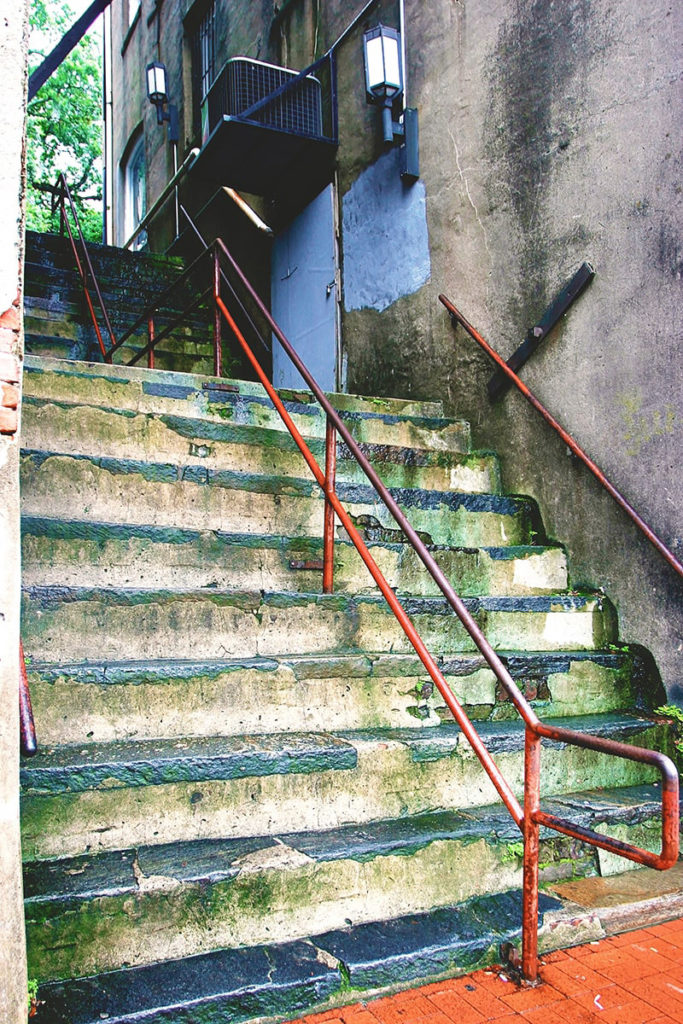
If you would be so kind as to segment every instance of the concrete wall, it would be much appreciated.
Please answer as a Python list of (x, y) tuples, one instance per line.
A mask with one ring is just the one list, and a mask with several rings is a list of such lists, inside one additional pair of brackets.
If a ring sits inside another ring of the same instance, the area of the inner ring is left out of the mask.
[(24, 1024), (27, 1017), (27, 994), (19, 822), (19, 731), (18, 714), (20, 577), (18, 439), (20, 392), (20, 365), (22, 350), (21, 311), (21, 272), (23, 217), (23, 150), (28, 32), (28, 2), (1, 0), (0, 9), (0, 123), (3, 157), (0, 163), (0, 236), (4, 242), (0, 251), (0, 689), (0, 885), (2, 909), (0, 916), (0, 1020), (9, 1024)]
[[(549, 535), (568, 545), (573, 585), (606, 589), (620, 612), (623, 638), (652, 647), (672, 697), (678, 698), (683, 619), (680, 581), (516, 393), (491, 407), (484, 388), (491, 367), (472, 341), (453, 330), (437, 296), (444, 291), (507, 357), (559, 289), (585, 259), (596, 267), (596, 280), (522, 375), (668, 545), (681, 554), (681, 524), (677, 501), (681, 401), (678, 380), (680, 258), (680, 154), (676, 146), (682, 101), (675, 43), (683, 30), (680, 4), (656, 0), (405, 0), (408, 104), (420, 110), (421, 180), (408, 189), (398, 182), (394, 154), (383, 152), (378, 111), (365, 102), (361, 35), (366, 24), (398, 24), (399, 0), (381, 0), (338, 50), (340, 148), (337, 163), (344, 290), (342, 333), (348, 390), (371, 394), (443, 398), (450, 412), (471, 419), (477, 444), (501, 452), (506, 489), (533, 494), (539, 500)], [(350, 0), (292, 0), (282, 3), (236, 1), (221, 6), (220, 60), (240, 52), (299, 66), (329, 47), (364, 5)], [(162, 7), (160, 54), (189, 99), (189, 63), (180, 21), (189, 3), (169, 0)], [(168, 176), (168, 152), (149, 103), (132, 101), (150, 131), (151, 192)], [(143, 48), (135, 74), (153, 56), (156, 22), (143, 7)], [(134, 95), (129, 70), (122, 84)], [(191, 144), (184, 117), (184, 145)]]
[(680, 381), (681, 195), (679, 138), (681, 87), (675, 47), (682, 30), (680, 6), (661, 0), (562, 0), (463, 0), (436, 0), (428, 5), (407, 0), (410, 103), (420, 110), (422, 178), (425, 185), (431, 266), (431, 282), (382, 311), (347, 309), (343, 322), (351, 391), (443, 398), (452, 412), (472, 419), (476, 443), (502, 453), (505, 488), (533, 494), (539, 500), (549, 534), (568, 545), (573, 585), (603, 588), (618, 606), (623, 638), (653, 649), (671, 696), (679, 700), (683, 617), (680, 581), (518, 394), (492, 408), (485, 394), (488, 360), (462, 332), (454, 333), (436, 297), (442, 290), (505, 356), (510, 354), (556, 292), (585, 259), (593, 263), (598, 277), (522, 376), (680, 558), (682, 552), (679, 502), (681, 405)]

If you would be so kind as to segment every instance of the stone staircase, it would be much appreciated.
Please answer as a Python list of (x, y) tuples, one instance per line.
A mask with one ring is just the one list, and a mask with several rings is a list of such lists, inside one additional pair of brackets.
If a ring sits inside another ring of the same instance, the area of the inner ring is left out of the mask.
[[(24, 323), (26, 351), (34, 354), (73, 359), (100, 359), (98, 343), (68, 238), (64, 236), (26, 231)], [(174, 284), (185, 268), (182, 259), (155, 254), (132, 252), (109, 246), (88, 243), (88, 251), (107, 311), (117, 339), (127, 330), (159, 295)], [(160, 343), (155, 353), (156, 365), (162, 368), (172, 367), (194, 373), (213, 373), (213, 359), (210, 341), (212, 320), (205, 306), (194, 311)], [(182, 284), (169, 298), (169, 302), (155, 317), (157, 335), (170, 323), (172, 315), (191, 304), (193, 283), (191, 279), (188, 285)], [(133, 336), (118, 358), (128, 357), (148, 343), (146, 322)], [(106, 333), (94, 289), (90, 290), (106, 346), (110, 343)]]
[[(360, 993), (457, 972), (496, 958), (499, 942), (518, 939), (521, 919), (521, 838), (341, 528), (336, 539), (336, 593), (321, 595), (323, 499), (261, 388), (249, 382), (57, 359), (37, 342), (26, 362), (23, 409), (24, 637), (40, 750), (23, 768), (23, 833), (29, 974), (41, 982), (38, 1022), (236, 1022), (290, 1019), (307, 1008), (357, 999)], [(468, 424), (445, 418), (440, 404), (334, 395), (333, 402), (542, 717), (644, 746), (669, 749), (668, 728), (648, 712), (665, 697), (643, 651), (620, 644), (615, 612), (607, 597), (569, 589), (564, 551), (545, 537), (538, 509), (530, 498), (502, 494), (496, 455), (472, 450)], [(487, 666), (341, 444), (337, 488), (378, 561), (514, 789), (521, 793), (524, 732)], [(543, 803), (556, 814), (657, 849), (659, 792), (649, 771), (631, 762), (549, 743), (543, 753)], [(542, 840), (541, 877), (545, 883), (607, 871), (609, 858), (580, 843), (550, 832)], [(600, 923), (550, 894), (541, 896), (542, 942), (547, 949), (595, 935)], [(287, 409), (321, 460), (326, 424), (309, 393), (284, 393)]]

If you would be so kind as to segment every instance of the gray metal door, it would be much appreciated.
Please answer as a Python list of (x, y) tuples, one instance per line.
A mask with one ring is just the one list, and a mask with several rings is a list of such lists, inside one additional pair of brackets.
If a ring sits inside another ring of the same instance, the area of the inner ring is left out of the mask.
[[(271, 301), (272, 315), (324, 391), (336, 390), (336, 299), (335, 276), (334, 195), (332, 185), (326, 187), (276, 239), (273, 246), (271, 268)], [(301, 389), (307, 386), (277, 341), (273, 338), (273, 381), (276, 387)]]

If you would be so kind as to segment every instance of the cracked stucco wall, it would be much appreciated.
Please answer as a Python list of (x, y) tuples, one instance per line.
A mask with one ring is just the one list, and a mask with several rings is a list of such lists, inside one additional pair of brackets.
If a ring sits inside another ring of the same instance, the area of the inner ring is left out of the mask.
[(23, 213), (23, 150), (28, 30), (28, 3), (4, 0), (0, 4), (0, 131), (4, 153), (0, 168), (0, 237), (4, 240), (0, 252), (0, 683), (0, 839), (0, 890), (2, 894), (2, 912), (0, 916), (0, 1020), (9, 1024), (23, 1024), (26, 1020), (26, 969), (19, 827), (19, 734), (18, 716), (20, 559), (19, 554), (19, 457), (18, 442), (20, 367), (22, 336), (20, 310)]
[[(568, 545), (571, 584), (604, 589), (619, 608), (622, 638), (652, 648), (671, 697), (682, 701), (683, 591), (677, 577), (517, 393), (491, 407), (484, 388), (491, 371), (486, 357), (463, 333), (454, 333), (437, 295), (444, 291), (503, 355), (509, 355), (584, 259), (595, 265), (597, 278), (521, 375), (679, 558), (683, 552), (683, 526), (680, 513), (681, 390), (680, 385), (681, 196), (679, 130), (683, 92), (676, 43), (683, 31), (683, 9), (665, 0), (503, 0), (436, 0), (428, 5), (406, 0), (409, 103), (419, 108), (421, 169), (426, 201), (431, 277), (416, 293), (403, 296), (384, 309), (345, 310), (343, 323), (350, 392), (444, 399), (449, 411), (472, 420), (475, 444), (501, 452), (505, 489), (537, 496), (549, 534)], [(342, 135), (340, 181), (344, 193), (367, 163), (376, 160), (379, 129), (368, 106), (363, 131)]]

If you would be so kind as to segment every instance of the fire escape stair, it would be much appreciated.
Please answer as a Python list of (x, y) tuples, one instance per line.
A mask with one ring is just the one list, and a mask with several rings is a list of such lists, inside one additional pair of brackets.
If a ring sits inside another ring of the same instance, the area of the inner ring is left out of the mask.
[[(26, 914), (30, 975), (41, 982), (38, 1023), (289, 1020), (309, 1008), (358, 999), (363, 993), (437, 977), (496, 960), (498, 943), (519, 937), (522, 839), (341, 529), (335, 547), (336, 592), (321, 595), (322, 499), (260, 388), (254, 383), (57, 359), (43, 351), (27, 357), (23, 409), (24, 592), (23, 633), (40, 749), (22, 768)], [(564, 550), (547, 539), (533, 499), (502, 494), (497, 457), (472, 450), (468, 425), (445, 417), (440, 404), (337, 395), (334, 402), (543, 719), (668, 752), (672, 737), (651, 709), (665, 699), (645, 651), (620, 643), (615, 609), (604, 595), (570, 590)], [(513, 787), (519, 791), (523, 768), (523, 731), (495, 678), (342, 448), (339, 454), (339, 490), (374, 554)], [(643, 766), (556, 744), (543, 745), (543, 804), (554, 813), (653, 848), (658, 844), (658, 790)], [(615, 870), (609, 857), (556, 833), (543, 832), (541, 862), (543, 883)], [(602, 934), (599, 917), (573, 909), (569, 926), (564, 902), (550, 889), (540, 898), (541, 942), (546, 949)], [(286, 406), (318, 455), (323, 453), (325, 422), (306, 393), (287, 393)]]

